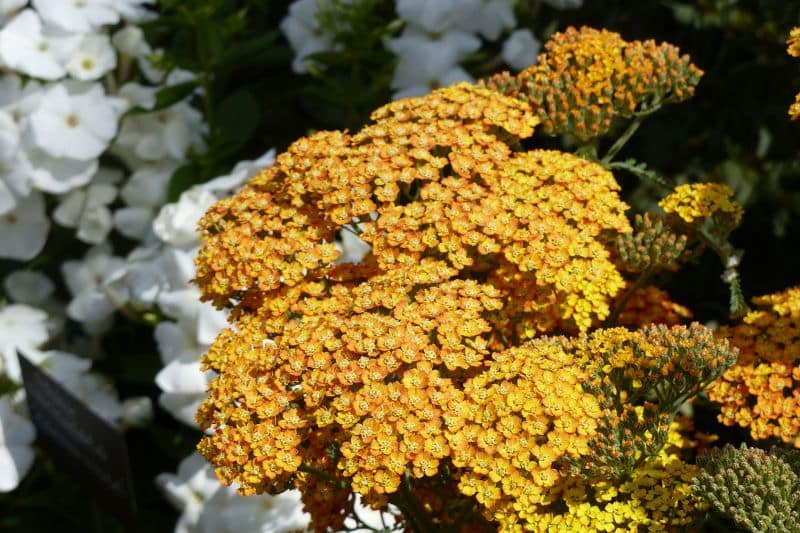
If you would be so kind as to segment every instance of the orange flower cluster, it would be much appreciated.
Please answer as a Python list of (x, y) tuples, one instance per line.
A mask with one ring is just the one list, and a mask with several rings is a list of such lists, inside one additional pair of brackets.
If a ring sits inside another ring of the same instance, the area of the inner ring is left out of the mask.
[[(608, 303), (624, 283), (606, 249), (619, 232), (630, 231), (613, 176), (598, 165), (571, 155), (548, 151), (516, 152), (520, 139), (531, 135), (537, 120), (525, 102), (462, 83), (420, 98), (394, 102), (374, 112), (372, 123), (355, 133), (321, 132), (298, 141), (236, 195), (213, 206), (201, 222), (205, 240), (197, 260), (197, 279), (205, 299), (232, 309), (235, 327), (222, 333), (204, 358), (205, 367), (218, 373), (197, 416), (202, 428), (213, 430), (198, 446), (225, 483), (237, 483), (241, 493), (278, 492), (290, 486), (318, 490), (310, 472), (345, 481), (351, 489), (379, 504), (400, 490), (404, 480), (435, 477), (454, 451), (448, 437), (470, 417), (464, 387), (496, 353), (519, 342), (517, 319), (536, 322), (538, 331), (557, 320), (583, 330), (608, 315)], [(338, 264), (334, 241), (339, 231), (355, 231), (373, 249), (359, 264)], [(313, 501), (329, 511), (347, 503), (340, 491), (328, 490)], [(314, 524), (335, 525), (318, 516)]]
[(740, 349), (740, 356), (737, 364), (726, 372), (708, 391), (710, 398), (721, 405), (720, 421), (726, 425), (736, 425), (749, 428), (753, 439), (766, 439), (775, 437), (800, 448), (800, 286), (779, 293), (753, 299), (754, 303), (760, 307), (746, 315), (740, 324), (720, 328), (720, 332), (728, 337), (731, 343)]
[(543, 131), (549, 135), (570, 134), (583, 141), (602, 135), (610, 130), (618, 117), (630, 118), (636, 111), (647, 110), (664, 102), (685, 100), (692, 95), (702, 73), (686, 55), (681, 56), (677, 48), (667, 43), (657, 44), (652, 40), (627, 42), (617, 33), (585, 27), (578, 29), (571, 27), (563, 32), (555, 34), (545, 45), (545, 52), (539, 56), (537, 64), (523, 71), (515, 78), (506, 73), (487, 80), (487, 86), (530, 102), (534, 110), (541, 118)]
[[(787, 39), (787, 43), (788, 47), (787, 50), (790, 55), (794, 57), (800, 57), (800, 27), (795, 27), (790, 32), (790, 34)], [(795, 98), (795, 102), (789, 107), (789, 114), (793, 121), (800, 118), (800, 93), (798, 93)]]
[(617, 325), (628, 327), (639, 327), (651, 324), (663, 324), (671, 326), (680, 324), (692, 318), (691, 310), (671, 300), (667, 292), (652, 285), (648, 285), (635, 291), (633, 295), (628, 301), (619, 316)]

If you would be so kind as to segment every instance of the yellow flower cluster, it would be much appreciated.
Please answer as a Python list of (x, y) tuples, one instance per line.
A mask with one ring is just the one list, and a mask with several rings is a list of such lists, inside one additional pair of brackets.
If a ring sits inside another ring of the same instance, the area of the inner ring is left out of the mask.
[(667, 43), (657, 44), (652, 40), (627, 42), (617, 33), (585, 27), (578, 29), (571, 27), (563, 32), (555, 34), (545, 45), (545, 52), (539, 56), (537, 64), (523, 71), (515, 78), (505, 73), (488, 80), (485, 84), (497, 90), (529, 101), (541, 119), (543, 131), (551, 135), (568, 133), (583, 141), (609, 132), (618, 117), (631, 117), (636, 112), (667, 101), (681, 101), (691, 96), (702, 74), (686, 55), (681, 56), (677, 48)]
[[(669, 428), (667, 444), (651, 462), (645, 463), (633, 471), (628, 479), (620, 483), (604, 481), (590, 484), (574, 479), (564, 488), (563, 499), (568, 511), (564, 513), (541, 512), (535, 525), (528, 530), (551, 533), (637, 531), (648, 532), (686, 530), (698, 519), (698, 514), (708, 508), (708, 504), (692, 493), (691, 482), (699, 473), (699, 468), (684, 462), (681, 457), (681, 450), (692, 446), (692, 442), (678, 432), (679, 424), (674, 421)], [(522, 531), (522, 528), (508, 528), (507, 531)]]
[(626, 327), (639, 327), (651, 324), (663, 324), (671, 326), (680, 324), (692, 318), (691, 310), (671, 300), (667, 292), (652, 285), (648, 285), (637, 290), (628, 301), (619, 316), (617, 324)]
[(767, 439), (775, 437), (800, 448), (800, 286), (779, 293), (754, 299), (754, 303), (760, 307), (746, 315), (740, 324), (720, 328), (720, 332), (728, 337), (731, 343), (740, 349), (740, 356), (737, 364), (726, 372), (708, 391), (710, 398), (721, 405), (720, 421), (726, 425), (737, 425), (748, 428), (754, 439)]
[[(671, 420), (678, 405), (732, 363), (727, 341), (716, 339), (712, 332), (694, 323), (691, 327), (652, 327), (633, 332), (623, 328), (603, 329), (578, 337), (539, 337), (518, 347), (495, 353), (487, 369), (466, 382), (454, 405), (463, 413), (457, 424), (449, 424), (445, 432), (454, 466), (463, 469), (458, 484), (463, 495), (476, 497), (487, 519), (498, 523), (503, 532), (592, 525), (602, 531), (621, 525), (686, 525), (693, 517), (697, 502), (690, 494), (689, 483), (697, 470), (681, 462), (665, 444), (675, 445), (683, 442)], [(553, 510), (564, 500), (569, 506), (567, 516)], [(614, 500), (619, 493), (624, 501)]]
[[(542, 324), (567, 323), (582, 330), (609, 314), (608, 303), (624, 283), (606, 248), (620, 232), (630, 231), (614, 177), (600, 166), (571, 155), (548, 151), (516, 152), (520, 139), (531, 135), (537, 120), (526, 103), (487, 89), (461, 83), (420, 98), (394, 102), (372, 113), (373, 122), (356, 133), (320, 132), (296, 142), (235, 196), (216, 203), (201, 221), (205, 241), (197, 260), (197, 281), (206, 299), (233, 310), (234, 327), (221, 333), (204, 358), (204, 367), (217, 373), (197, 416), (202, 428), (211, 430), (198, 447), (225, 483), (238, 483), (240, 493), (277, 492), (291, 486), (318, 490), (310, 470), (347, 482), (352, 490), (377, 503), (398, 492), (402, 480), (434, 477), (455, 452), (447, 436), (470, 418), (464, 383), (475, 378), (495, 353), (519, 343), (517, 319)], [(372, 250), (359, 264), (337, 263), (336, 236), (342, 231), (355, 231)], [(329, 510), (348, 503), (341, 491), (327, 490), (314, 504)], [(315, 524), (336, 527), (317, 515)]]
[[(800, 57), (800, 27), (796, 27), (791, 30), (787, 40), (788, 49), (787, 50), (789, 54), (794, 57)], [(789, 114), (793, 121), (800, 118), (800, 93), (798, 93), (795, 98), (795, 102), (789, 107)]]
[(733, 199), (734, 192), (726, 185), (717, 183), (691, 183), (677, 186), (674, 191), (659, 202), (659, 206), (668, 214), (675, 214), (687, 223), (691, 224), (698, 221), (720, 215), (731, 220), (731, 226), (737, 225), (743, 213), (743, 207)]

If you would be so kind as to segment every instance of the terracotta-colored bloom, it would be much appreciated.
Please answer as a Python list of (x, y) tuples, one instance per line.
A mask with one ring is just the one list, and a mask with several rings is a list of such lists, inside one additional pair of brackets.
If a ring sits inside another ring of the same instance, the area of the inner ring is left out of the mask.
[(739, 348), (740, 354), (737, 364), (726, 372), (709, 390), (709, 397), (720, 404), (721, 410), (719, 420), (726, 425), (738, 425), (749, 428), (753, 439), (767, 439), (775, 437), (800, 448), (800, 349), (800, 288), (794, 287), (779, 293), (760, 297), (753, 300), (759, 308), (747, 314), (738, 325), (720, 327), (720, 333), (726, 335), (732, 344)]

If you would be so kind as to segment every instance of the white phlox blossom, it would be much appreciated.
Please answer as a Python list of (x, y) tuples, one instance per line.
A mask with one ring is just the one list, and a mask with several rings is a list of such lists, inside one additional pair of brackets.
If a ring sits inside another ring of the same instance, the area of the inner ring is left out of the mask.
[(54, 157), (65, 157), (84, 161), (98, 158), (108, 147), (110, 142), (117, 132), (118, 119), (128, 106), (124, 99), (107, 96), (101, 84), (93, 83), (66, 82), (53, 85), (46, 89), (41, 98), (39, 106), (30, 116), (30, 124), (33, 141), (36, 146)]
[(116, 66), (116, 55), (110, 39), (106, 34), (87, 34), (82, 39), (75, 53), (66, 65), (67, 72), (74, 78), (78, 80), (97, 80)]
[(110, 248), (106, 245), (99, 245), (90, 249), (82, 261), (67, 261), (62, 264), (62, 272), (65, 282), (73, 297), (67, 307), (67, 315), (73, 320), (82, 324), (85, 331), (91, 335), (100, 335), (111, 327), (115, 309), (121, 308), (127, 303), (128, 297), (127, 291), (119, 291), (106, 284), (106, 279), (124, 266), (124, 259), (112, 256)]
[(64, 306), (60, 301), (52, 297), (55, 290), (55, 285), (47, 276), (37, 270), (16, 270), (9, 274), (3, 281), (3, 288), (10, 301), (14, 303), (35, 307), (47, 313), (46, 327), (49, 338), (57, 338), (63, 330), (66, 316)]
[(17, 351), (27, 354), (39, 347), (48, 341), (49, 335), (47, 327), (47, 313), (39, 309), (23, 304), (11, 304), (0, 308), (0, 353), (3, 359), (3, 369), (8, 378), (17, 383), (21, 383), (21, 375), (17, 355)]
[(32, 0), (33, 5), (47, 23), (57, 26), (69, 31), (85, 33), (98, 29), (103, 26), (116, 24), (120, 19), (119, 13), (114, 9), (114, 5), (117, 0)]
[(529, 29), (521, 29), (513, 32), (511, 34), (505, 42), (502, 49), (502, 56), (504, 60), (511, 68), (520, 71), (536, 63), (541, 46), (541, 42), (535, 37)]
[(116, 210), (114, 214), (114, 225), (119, 232), (130, 238), (138, 240), (146, 240), (152, 232), (152, 221), (166, 200), (167, 190), (170, 179), (178, 163), (168, 160), (155, 165), (140, 166), (129, 178), (120, 191), (120, 196), (127, 206)]
[(334, 35), (332, 31), (321, 26), (319, 19), (320, 10), (330, 8), (330, 0), (297, 0), (290, 5), (288, 14), (281, 23), (280, 27), (296, 54), (292, 64), (292, 70), (299, 74), (308, 73), (307, 57), (311, 54), (332, 50), (334, 46)]
[(27, 4), (27, 0), (0, 0), (0, 25), (6, 23), (17, 11), (21, 9)]
[[(45, 202), (41, 193), (37, 191), (32, 191), (26, 196), (13, 198), (13, 207), (0, 214), (0, 259), (29, 260), (35, 257), (44, 247), (50, 227), (50, 222), (45, 210)], [(0, 194), (4, 193), (0, 186)]]
[(63, 226), (77, 229), (76, 236), (81, 241), (92, 244), (99, 244), (105, 241), (113, 226), (113, 216), (108, 206), (117, 196), (117, 184), (122, 178), (121, 172), (104, 168), (99, 171), (98, 175), (91, 184), (84, 188), (75, 190), (64, 196), (58, 206), (53, 212), (53, 219)]
[(141, 57), (151, 53), (152, 49), (146, 41), (144, 37), (144, 32), (140, 27), (132, 25), (127, 25), (114, 33), (111, 39), (114, 47), (124, 56), (135, 58)]
[(0, 397), (0, 492), (7, 492), (16, 488), (21, 480), (26, 474), (33, 463), (35, 455), (32, 446), (35, 436), (35, 429), (29, 420), (18, 413), (9, 397)]
[(177, 474), (163, 473), (157, 476), (156, 481), (168, 499), (181, 514), (175, 528), (175, 533), (286, 533), (307, 528), (311, 517), (303, 512), (299, 491), (293, 490), (274, 496), (267, 494), (245, 497), (238, 495), (233, 487), (222, 486), (216, 478), (210, 465), (198, 453), (193, 453), (180, 463)]
[(153, 222), (153, 229), (155, 233), (162, 241), (175, 246), (195, 245), (199, 242), (200, 236), (197, 225), (200, 219), (207, 210), (217, 201), (217, 197), (211, 192), (199, 187), (194, 187), (181, 194), (178, 202), (165, 205), (161, 210)]
[[(17, 15), (0, 30), (0, 60), (8, 67), (33, 77), (48, 80), (56, 80), (66, 75), (66, 64), (80, 44), (81, 35), (58, 28), (44, 25), (38, 13), (31, 9), (25, 9)], [(70, 3), (63, 0), (54, 0), (60, 3)]]

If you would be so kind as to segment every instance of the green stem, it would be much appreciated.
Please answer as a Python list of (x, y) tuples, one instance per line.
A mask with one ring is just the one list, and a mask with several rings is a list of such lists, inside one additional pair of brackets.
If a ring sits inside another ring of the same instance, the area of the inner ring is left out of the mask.
[(642, 272), (615, 306), (611, 313), (602, 326), (606, 328), (616, 326), (619, 316), (636, 291), (641, 288), (651, 275), (651, 271), (649, 269)]
[(398, 506), (410, 523), (412, 530), (418, 533), (433, 533), (440, 530), (433, 523), (430, 517), (416, 499), (410, 489), (410, 482), (408, 476), (405, 477), (393, 499), (393, 503)]
[(602, 164), (607, 164), (611, 162), (616, 155), (626, 144), (641, 125), (644, 117), (637, 115), (635, 119), (630, 123), (628, 127), (609, 149), (601, 161)]
[(349, 487), (349, 484), (345, 481), (337, 478), (323, 471), (307, 465), (301, 464), (298, 468), (299, 471), (308, 473), (322, 480), (330, 483), (341, 489), (345, 489)]

